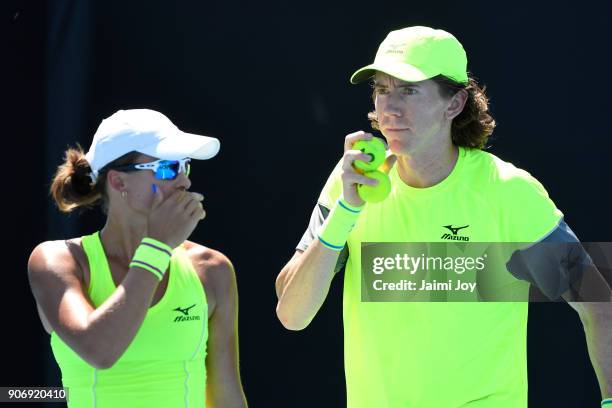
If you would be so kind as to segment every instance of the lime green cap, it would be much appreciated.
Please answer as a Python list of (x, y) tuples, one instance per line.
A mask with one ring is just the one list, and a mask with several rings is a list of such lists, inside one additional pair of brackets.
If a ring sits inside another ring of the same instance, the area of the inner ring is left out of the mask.
[(432, 78), (438, 75), (443, 75), (457, 82), (466, 84), (468, 80), (467, 71), (467, 57), (464, 49), (460, 42), (451, 34), (445, 31), (422, 26), (414, 26), (390, 32), (380, 45), (373, 63), (358, 70), (351, 76), (350, 81), (354, 84), (361, 82), (371, 77), (378, 71), (382, 72), (399, 79), (410, 82), (416, 82)]

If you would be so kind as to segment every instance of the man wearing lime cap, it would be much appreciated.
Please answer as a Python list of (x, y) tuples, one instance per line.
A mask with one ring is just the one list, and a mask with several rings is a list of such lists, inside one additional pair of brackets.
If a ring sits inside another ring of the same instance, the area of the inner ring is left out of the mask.
[[(392, 187), (387, 198), (365, 203), (358, 188), (379, 185), (357, 169), (354, 162), (368, 162), (375, 159), (352, 146), (357, 142), (374, 138), (364, 131), (348, 134), (344, 144), (345, 153), (325, 184), (296, 253), (279, 274), (276, 283), (278, 300), (277, 315), (286, 328), (299, 331), (309, 324), (324, 301), (334, 274), (345, 266), (343, 307), (347, 398), (348, 407), (466, 407), (527, 407), (526, 342), (527, 302), (457, 302), (453, 303), (397, 302), (362, 302), (362, 244), (381, 242), (442, 242), (455, 239), (478, 242), (517, 242), (534, 244), (516, 254), (541, 261), (545, 243), (578, 241), (541, 184), (528, 173), (482, 150), (495, 126), (485, 94), (467, 71), (467, 55), (458, 40), (447, 32), (426, 27), (411, 27), (391, 32), (379, 47), (374, 63), (356, 71), (350, 79), (353, 84), (373, 77), (375, 111), (368, 114), (373, 126), (384, 134), (390, 151), (380, 169), (387, 173)], [(607, 303), (572, 303), (585, 325), (589, 350), (604, 398), (612, 396), (612, 310), (609, 285), (598, 275), (593, 275)], [(514, 268), (511, 260), (508, 267), (514, 276), (537, 285), (550, 299), (581, 299), (569, 285), (549, 285), (532, 262)], [(564, 260), (570, 256), (557, 247), (545, 257), (547, 268), (572, 274)]]

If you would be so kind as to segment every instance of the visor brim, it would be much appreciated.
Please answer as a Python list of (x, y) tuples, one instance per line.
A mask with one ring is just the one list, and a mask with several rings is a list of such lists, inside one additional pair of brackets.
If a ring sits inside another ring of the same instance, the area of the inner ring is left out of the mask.
[(188, 158), (199, 160), (206, 160), (215, 156), (220, 151), (220, 141), (213, 137), (194, 134), (183, 132), (179, 130), (177, 134), (170, 135), (164, 138), (158, 143), (152, 146), (139, 150), (143, 153), (160, 159), (173, 160)]
[(356, 71), (351, 77), (350, 81), (353, 85), (364, 81), (374, 76), (377, 72), (381, 72), (396, 78), (409, 82), (417, 82), (429, 79), (439, 74), (440, 73), (427, 73), (409, 64), (400, 64), (396, 63), (392, 64), (377, 63), (373, 63)]

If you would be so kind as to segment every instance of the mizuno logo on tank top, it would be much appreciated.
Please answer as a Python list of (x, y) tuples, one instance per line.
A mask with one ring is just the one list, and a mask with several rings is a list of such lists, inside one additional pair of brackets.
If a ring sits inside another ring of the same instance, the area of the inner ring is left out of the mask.
[[(208, 307), (205, 290), (184, 244), (173, 249), (167, 274), (168, 280), (165, 292), (157, 302), (149, 308), (143, 321), (131, 343), (120, 358), (111, 368), (102, 370), (93, 367), (78, 355), (53, 332), (51, 338), (51, 347), (61, 370), (63, 386), (70, 389), (69, 408), (96, 407), (206, 407), (206, 364), (208, 329)], [(82, 243), (90, 268), (90, 281), (87, 293), (93, 306), (99, 307), (117, 290), (99, 234), (95, 233), (82, 237)]]
[(441, 236), (441, 239), (451, 240), (464, 241), (469, 241), (470, 239), (469, 237), (465, 236), (458, 235), (459, 231), (460, 230), (469, 227), (469, 225), (467, 225), (460, 227), (453, 227), (452, 224), (450, 225), (446, 225), (442, 227), (446, 228), (453, 233), (451, 234), (453, 235), (446, 233)]
[(174, 322), (180, 322), (194, 320), (199, 320), (202, 318), (198, 315), (189, 315), (189, 310), (196, 306), (196, 304), (194, 304), (190, 306), (185, 308), (181, 308), (180, 306), (172, 310), (174, 311), (182, 313), (182, 315), (175, 317)]

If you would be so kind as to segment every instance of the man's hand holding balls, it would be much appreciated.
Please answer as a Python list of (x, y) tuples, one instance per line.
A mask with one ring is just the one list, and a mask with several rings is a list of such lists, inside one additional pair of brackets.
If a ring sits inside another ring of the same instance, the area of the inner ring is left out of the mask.
[(343, 191), (344, 198), (348, 203), (357, 207), (361, 206), (366, 202), (373, 203), (383, 201), (388, 195), (391, 189), (388, 173), (396, 161), (396, 155), (391, 155), (386, 158), (386, 147), (383, 141), (369, 133), (359, 131), (348, 135), (345, 139), (345, 150), (342, 167)]

